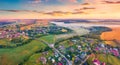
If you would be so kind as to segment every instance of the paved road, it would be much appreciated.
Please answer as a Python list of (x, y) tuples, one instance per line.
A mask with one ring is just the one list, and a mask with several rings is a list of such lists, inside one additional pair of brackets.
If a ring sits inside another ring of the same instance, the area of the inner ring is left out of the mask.
[(83, 65), (87, 60), (90, 56), (88, 55), (85, 60), (80, 63), (80, 65)]
[(52, 48), (58, 53), (67, 61), (68, 65), (72, 65), (72, 63), (62, 54), (55, 48)]
[(55, 48), (54, 45), (55, 44), (50, 44), (47, 42), (43, 40), (37, 39), (38, 41), (43, 42), (51, 48), (56, 52), (62, 56), (60, 57), (62, 57), (67, 61), (68, 65), (72, 65), (72, 63), (61, 53), (60, 52), (60, 51)]

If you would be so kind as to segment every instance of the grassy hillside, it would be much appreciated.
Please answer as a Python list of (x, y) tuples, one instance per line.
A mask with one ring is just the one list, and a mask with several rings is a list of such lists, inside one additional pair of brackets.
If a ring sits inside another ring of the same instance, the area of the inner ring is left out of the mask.
[(47, 46), (44, 44), (38, 41), (34, 40), (30, 43), (16, 48), (6, 49), (0, 49), (0, 65), (15, 65), (19, 64), (23, 62), (27, 59), (29, 58), (27, 57), (29, 57), (33, 54), (39, 51), (44, 51), (44, 50)]
[[(98, 54), (97, 55), (98, 59), (102, 62), (109, 63), (106, 65), (119, 65), (120, 63), (120, 59), (117, 58), (117, 57), (110, 55)], [(96, 57), (92, 56), (88, 59), (88, 63), (91, 65), (92, 63), (93, 65), (92, 60)]]
[(46, 35), (48, 36), (44, 36), (40, 38), (40, 39), (44, 40), (49, 43), (54, 43), (54, 39), (55, 35)]
[[(27, 62), (24, 63), (24, 65), (44, 65), (41, 63), (43, 62), (38, 59), (41, 57), (46, 57), (44, 58), (48, 59), (48, 57), (53, 55), (53, 52), (51, 50), (47, 52), (49, 54), (38, 53), (34, 54), (29, 58)], [(49, 63), (49, 59), (46, 65), (52, 65), (50, 61)]]

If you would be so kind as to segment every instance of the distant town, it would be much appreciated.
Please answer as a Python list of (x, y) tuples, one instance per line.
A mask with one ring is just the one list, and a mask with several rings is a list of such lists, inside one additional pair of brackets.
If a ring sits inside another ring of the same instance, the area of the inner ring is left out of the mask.
[[(34, 19), (30, 20), (29, 19), (27, 20), (5, 20), (1, 22), (0, 23), (0, 65), (119, 65), (120, 63), (120, 47), (119, 42), (113, 42), (113, 45), (109, 44), (106, 44), (106, 40), (101, 39), (100, 35), (104, 32), (108, 31), (112, 31), (113, 30), (107, 27), (108, 26), (120, 26), (117, 24), (111, 25), (111, 23), (109, 21), (107, 25), (103, 25), (104, 22), (96, 22), (99, 21), (108, 21), (110, 20), (94, 20), (94, 22), (91, 22), (91, 20), (67, 20), (63, 20), (57, 19), (51, 20), (37, 19), (39, 20)], [(113, 40), (111, 41), (115, 41), (117, 40)], [(113, 62), (114, 60), (114, 64)]]

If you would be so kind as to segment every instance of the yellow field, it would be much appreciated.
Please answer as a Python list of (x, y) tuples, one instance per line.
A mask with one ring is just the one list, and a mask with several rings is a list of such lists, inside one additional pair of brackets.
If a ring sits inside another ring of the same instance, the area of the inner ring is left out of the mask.
[(112, 45), (112, 47), (115, 43), (112, 41), (115, 40), (117, 41), (117, 44), (120, 44), (120, 27), (109, 27), (113, 30), (112, 31), (104, 32), (101, 34), (101, 38), (102, 40), (106, 40), (106, 43)]

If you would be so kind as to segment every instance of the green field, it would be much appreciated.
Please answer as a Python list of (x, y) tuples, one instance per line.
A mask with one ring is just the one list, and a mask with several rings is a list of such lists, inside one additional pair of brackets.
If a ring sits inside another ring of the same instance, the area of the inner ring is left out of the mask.
[(41, 39), (51, 44), (55, 42), (54, 39), (55, 35), (46, 35), (48, 36), (44, 36), (38, 39)]
[(12, 46), (12, 48), (25, 44), (29, 41), (29, 39), (19, 38), (15, 38), (11, 40), (7, 39), (3, 38), (5, 39), (0, 39), (0, 44), (1, 48), (11, 48)]
[(38, 41), (34, 40), (33, 41), (29, 43), (22, 46), (20, 46), (16, 48), (4, 49), (0, 49), (0, 65), (17, 65), (21, 63), (22, 63), (27, 60), (30, 56), (39, 51), (44, 51), (47, 46), (44, 44)]
[(11, 44), (11, 42), (9, 40), (5, 39), (0, 39), (0, 45), (5, 47), (6, 45), (6, 47), (9, 46), (16, 46), (16, 44)]
[[(47, 55), (45, 55), (41, 53), (37, 53), (31, 56), (28, 61), (23, 64), (24, 65), (42, 65), (42, 62), (40, 61), (39, 60), (40, 57), (46, 57), (44, 58), (48, 59), (48, 57), (53, 55), (53, 53), (50, 49), (50, 52), (49, 50)], [(46, 65), (50, 65), (52, 64), (48, 61)]]
[(61, 42), (55, 46), (56, 48), (60, 46), (61, 45), (65, 47), (66, 48), (67, 48), (73, 45), (73, 43), (69, 40), (65, 40)]
[[(101, 62), (110, 63), (106, 65), (120, 65), (120, 59), (117, 58), (117, 57), (110, 55), (98, 54), (97, 55), (98, 58)], [(92, 61), (94, 57), (90, 57), (88, 60), (88, 63), (91, 64), (92, 64)]]

